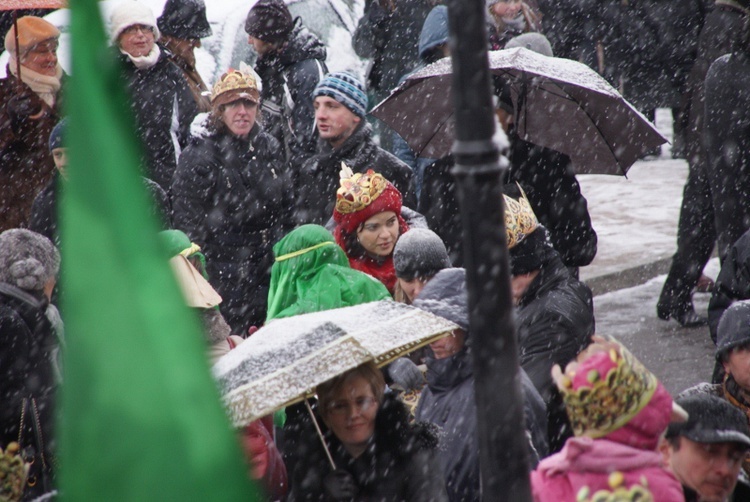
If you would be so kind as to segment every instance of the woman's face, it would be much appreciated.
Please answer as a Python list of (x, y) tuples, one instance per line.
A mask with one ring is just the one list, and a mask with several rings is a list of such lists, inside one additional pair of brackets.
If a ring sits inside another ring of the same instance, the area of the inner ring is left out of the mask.
[(388, 256), (392, 253), (399, 236), (399, 223), (396, 213), (392, 211), (384, 211), (373, 216), (364, 222), (364, 223), (357, 232), (357, 238), (360, 244), (365, 250), (369, 254), (380, 257), (384, 257)]
[(495, 16), (500, 19), (513, 19), (520, 11), (522, 7), (520, 0), (502, 0), (492, 5), (490, 9)]
[(258, 104), (250, 100), (242, 98), (231, 102), (225, 105), (221, 115), (221, 120), (234, 135), (243, 137), (248, 135), (255, 123), (257, 114)]
[(151, 27), (139, 24), (135, 24), (128, 27), (123, 30), (119, 37), (119, 45), (122, 50), (133, 57), (140, 57), (148, 55), (151, 51), (155, 43), (155, 36)]
[(375, 427), (375, 419), (379, 406), (371, 385), (366, 379), (360, 376), (355, 376), (348, 379), (341, 388), (328, 403), (322, 415), (325, 422), (350, 454), (356, 458), (366, 449), (367, 443), (374, 433)]

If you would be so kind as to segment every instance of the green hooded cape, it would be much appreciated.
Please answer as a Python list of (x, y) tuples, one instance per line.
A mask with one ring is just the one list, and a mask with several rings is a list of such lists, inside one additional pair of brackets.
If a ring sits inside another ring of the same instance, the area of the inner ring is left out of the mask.
[(273, 319), (355, 305), (390, 298), (389, 292), (381, 282), (364, 273), (352, 269), (344, 252), (335, 242), (333, 236), (323, 226), (308, 224), (295, 229), (273, 246), (275, 261), (272, 267), (266, 323)]

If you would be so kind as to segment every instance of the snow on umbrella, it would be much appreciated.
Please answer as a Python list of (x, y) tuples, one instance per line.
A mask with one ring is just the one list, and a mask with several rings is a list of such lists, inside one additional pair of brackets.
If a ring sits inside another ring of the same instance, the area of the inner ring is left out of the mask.
[(446, 335), (459, 327), (452, 322), (411, 306), (388, 300), (273, 320), (219, 360), (213, 368), (234, 425), (238, 427), (245, 426), (254, 420), (313, 395), (316, 386), (366, 362), (372, 361), (381, 366)]
[[(519, 136), (525, 140), (570, 155), (577, 173), (610, 174), (624, 174), (640, 156), (667, 141), (653, 125), (612, 87), (607, 81), (586, 65), (572, 60), (545, 56), (524, 48), (489, 51), (490, 69), (494, 75), (503, 76), (510, 87), (515, 113), (515, 123)], [(451, 92), (452, 66), (449, 58), (444, 58), (412, 74), (371, 112), (401, 135), (416, 153), (423, 157), (436, 158), (449, 154), (454, 138), (454, 125)]]

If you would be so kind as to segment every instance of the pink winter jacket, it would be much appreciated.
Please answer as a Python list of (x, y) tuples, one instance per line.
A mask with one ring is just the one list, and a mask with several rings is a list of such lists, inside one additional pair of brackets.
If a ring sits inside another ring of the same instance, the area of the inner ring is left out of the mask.
[(674, 502), (685, 501), (681, 485), (674, 475), (662, 467), (661, 456), (658, 452), (636, 448), (605, 439), (593, 439), (586, 437), (575, 437), (568, 440), (561, 451), (541, 461), (536, 470), (531, 473), (532, 492), (535, 502), (575, 502), (577, 495), (582, 489), (589, 494), (580, 500), (590, 500), (598, 490), (613, 492), (609, 482), (612, 472), (620, 472), (624, 479), (622, 487), (629, 489), (634, 485), (644, 486), (644, 479), (654, 501), (663, 502)]

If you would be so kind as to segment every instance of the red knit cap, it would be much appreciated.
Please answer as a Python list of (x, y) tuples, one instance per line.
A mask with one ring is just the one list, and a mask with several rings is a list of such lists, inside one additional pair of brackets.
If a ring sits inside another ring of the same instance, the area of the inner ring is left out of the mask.
[(340, 180), (341, 186), (337, 191), (333, 216), (334, 220), (342, 231), (348, 234), (353, 232), (363, 223), (372, 216), (385, 211), (393, 211), (400, 218), (402, 203), (402, 195), (393, 185), (380, 174), (369, 169), (365, 174), (358, 173)]

